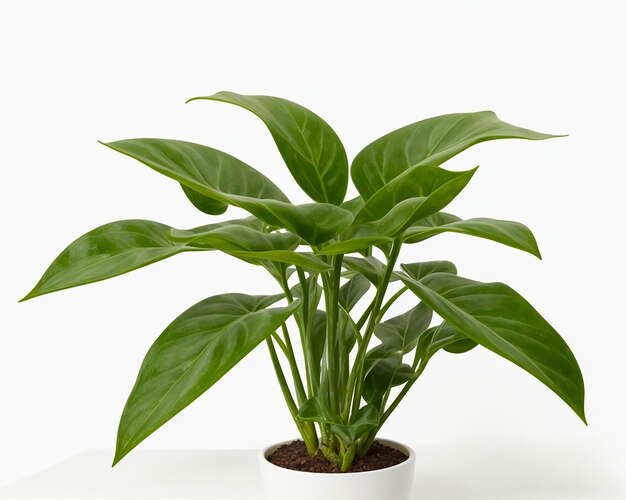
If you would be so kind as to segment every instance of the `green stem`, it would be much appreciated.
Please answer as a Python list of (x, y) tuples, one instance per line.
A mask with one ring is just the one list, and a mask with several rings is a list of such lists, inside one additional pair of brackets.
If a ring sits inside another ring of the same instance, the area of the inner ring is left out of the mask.
[(297, 273), (302, 294), (302, 317), (298, 324), (300, 332), (301, 343), (303, 347), (309, 397), (313, 397), (316, 394), (319, 387), (319, 368), (314, 362), (312, 357), (313, 347), (311, 332), (310, 302), (311, 300), (306, 276), (304, 272), (300, 267), (296, 266)]
[(357, 351), (355, 362), (348, 383), (347, 397), (343, 407), (350, 405), (350, 398), (352, 398), (352, 415), (358, 411), (361, 399), (363, 379), (362, 374), (366, 352), (368, 345), (377, 323), (380, 309), (401, 248), (401, 240), (398, 239), (393, 242), (384, 275), (376, 294), (365, 333)]
[(408, 290), (408, 287), (404, 286), (393, 295), (383, 306), (378, 314), (379, 320), (383, 320), (382, 319), (387, 311), (391, 306), (402, 294)]
[(267, 338), (266, 341), (272, 362), (280, 387), (289, 410), (307, 448), (307, 450), (311, 456), (316, 453), (318, 446), (318, 441), (314, 426), (309, 422), (301, 422), (298, 417), (298, 409), (291, 393), (271, 338)]

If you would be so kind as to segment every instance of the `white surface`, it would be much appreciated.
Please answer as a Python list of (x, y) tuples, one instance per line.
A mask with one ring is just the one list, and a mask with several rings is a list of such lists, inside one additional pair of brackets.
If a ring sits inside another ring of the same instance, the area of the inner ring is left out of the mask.
[[(481, 349), (463, 356), (439, 355), (386, 426), (383, 434), (416, 445), (484, 449), (485, 443), (506, 443), (489, 459), (466, 452), (432, 464), (428, 489), (461, 488), (452, 477), (485, 464), (523, 486), (526, 475), (549, 489), (542, 469), (558, 467), (557, 484), (568, 494), (579, 479), (595, 487), (624, 485), (618, 471), (626, 470), (626, 370), (625, 277), (626, 54), (625, 1), (462, 0), (174, 1), (1, 0), (0, 5), (0, 212), (2, 219), (0, 306), (2, 313), (0, 360), (0, 485), (85, 449), (113, 447), (120, 413), (147, 347), (175, 316), (204, 297), (223, 292), (275, 293), (276, 288), (262, 271), (218, 254), (183, 255), (116, 279), (17, 304), (59, 252), (77, 236), (101, 224), (123, 218), (148, 218), (184, 228), (206, 223), (208, 219), (189, 205), (176, 184), (95, 142), (153, 135), (202, 142), (236, 155), (270, 176), (296, 202), (307, 201), (290, 177), (263, 124), (246, 111), (217, 103), (182, 104), (188, 97), (223, 90), (281, 95), (306, 105), (330, 122), (344, 141), (350, 158), (371, 140), (399, 126), (440, 113), (493, 109), (506, 121), (548, 132), (571, 134), (568, 138), (543, 142), (499, 141), (472, 148), (447, 165), (455, 170), (482, 165), (468, 188), (449, 208), (462, 217), (483, 216), (519, 220), (535, 231), (544, 261), (495, 244), (458, 235), (444, 235), (404, 250), (402, 261), (451, 258), (470, 279), (506, 281), (531, 301), (568, 341), (581, 364), (587, 386), (588, 429), (551, 392), (517, 368)], [(258, 448), (294, 434), (265, 351), (261, 347), (205, 395), (153, 435), (139, 448)], [(581, 464), (607, 472), (595, 485)], [(511, 462), (525, 468), (521, 475), (505, 466)], [(412, 306), (408, 294), (396, 310)], [(482, 488), (480, 473), (470, 484)], [(575, 463), (575, 475), (564, 465)]]
[(404, 462), (389, 468), (355, 474), (314, 474), (306, 472), (289, 470), (272, 464), (265, 458), (272, 454), (280, 445), (289, 442), (285, 441), (260, 450), (257, 454), (259, 469), (260, 482), (268, 500), (322, 500), (379, 500), (383, 499), (404, 500), (410, 500), (415, 470), (415, 452), (407, 446), (397, 442), (381, 439), (383, 443), (401, 451), (408, 457)]
[[(0, 499), (26, 499), (196, 499), (219, 500), (231, 499), (262, 500), (256, 450), (221, 451), (199, 450), (140, 450), (111, 470), (110, 466), (113, 450), (90, 450), (0, 490)], [(606, 483), (606, 471), (594, 461), (571, 456), (564, 462), (544, 453), (524, 453), (517, 449), (505, 449), (501, 447), (486, 447), (470, 449), (447, 447), (422, 448), (417, 450), (416, 475), (412, 496), (413, 500), (604, 500), (624, 498)], [(294, 500), (302, 497), (295, 494)]]

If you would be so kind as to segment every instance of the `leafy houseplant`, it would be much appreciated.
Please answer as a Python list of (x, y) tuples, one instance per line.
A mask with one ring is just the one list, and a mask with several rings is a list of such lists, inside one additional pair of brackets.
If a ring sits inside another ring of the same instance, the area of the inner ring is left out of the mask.
[[(451, 171), (440, 167), (447, 160), (471, 146), (484, 141), (508, 138), (539, 140), (555, 137), (504, 123), (491, 112), (453, 114), (435, 117), (403, 127), (369, 144), (353, 160), (350, 169), (344, 147), (331, 127), (313, 112), (285, 99), (221, 92), (204, 99), (234, 104), (252, 112), (266, 124), (292, 176), (314, 203), (296, 205), (264, 175), (231, 155), (205, 146), (182, 141), (158, 139), (130, 139), (104, 144), (179, 182), (188, 199), (205, 214), (220, 215), (231, 205), (250, 212), (249, 218), (222, 221), (183, 231), (148, 220), (122, 220), (102, 226), (77, 239), (56, 258), (26, 299), (110, 278), (183, 252), (218, 250), (267, 270), (276, 281), (281, 293), (259, 297), (234, 293), (208, 297), (181, 314), (161, 334), (147, 353), (120, 420), (114, 464), (118, 462), (144, 439), (206, 391), (260, 343), (265, 343), (289, 411), (310, 455), (320, 452), (341, 471), (348, 471), (356, 456), (365, 455), (381, 428), (439, 350), (460, 354), (480, 345), (518, 365), (551, 389), (584, 421), (584, 386), (579, 366), (564, 340), (525, 299), (503, 283), (484, 283), (460, 277), (454, 264), (445, 260), (397, 265), (402, 245), (417, 243), (447, 231), (491, 240), (541, 257), (534, 237), (528, 227), (515, 222), (483, 218), (465, 219), (441, 211), (462, 191), (477, 170)], [(389, 318), (388, 309), (406, 292), (416, 295), (415, 306), (401, 315)], [(350, 175), (360, 196), (345, 200)], [(443, 320), (433, 326), (433, 311)], [(286, 322), (292, 316), (296, 331)]]

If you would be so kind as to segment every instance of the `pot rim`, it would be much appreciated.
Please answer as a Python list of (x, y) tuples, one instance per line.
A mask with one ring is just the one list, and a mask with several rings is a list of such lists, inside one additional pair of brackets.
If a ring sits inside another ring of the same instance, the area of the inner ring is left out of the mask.
[(414, 450), (409, 446), (401, 442), (385, 438), (377, 438), (376, 440), (386, 445), (390, 446), (408, 454), (407, 460), (393, 466), (369, 471), (363, 471), (344, 473), (314, 472), (294, 470), (278, 466), (270, 462), (267, 458), (268, 452), (282, 445), (288, 444), (299, 439), (295, 438), (275, 443), (260, 449), (257, 454), (259, 461), (264, 464), (275, 470), (284, 471), (285, 474), (300, 474), (327, 477), (335, 477), (339, 478), (352, 477), (359, 475), (380, 474), (389, 471), (395, 470), (400, 468), (414, 465), (416, 456)]

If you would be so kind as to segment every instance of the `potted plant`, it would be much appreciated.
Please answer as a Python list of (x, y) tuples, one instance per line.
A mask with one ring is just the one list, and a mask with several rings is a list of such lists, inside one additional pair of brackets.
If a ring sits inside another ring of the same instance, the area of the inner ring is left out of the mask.
[[(507, 138), (538, 140), (556, 137), (507, 124), (490, 112), (451, 114), (420, 121), (385, 135), (364, 148), (349, 165), (341, 140), (325, 121), (302, 106), (281, 98), (220, 92), (212, 96), (195, 98), (231, 103), (251, 111), (265, 123), (295, 181), (314, 202), (295, 206), (269, 178), (231, 155), (209, 147), (177, 140), (134, 139), (105, 143), (107, 147), (135, 159), (179, 183), (190, 202), (207, 215), (221, 215), (231, 205), (251, 213), (247, 218), (215, 222), (183, 231), (149, 220), (123, 220), (101, 226), (74, 241), (55, 259), (36, 286), (23, 300), (119, 275), (180, 253), (218, 250), (267, 270), (277, 283), (279, 293), (257, 296), (234, 293), (209, 297), (184, 312), (165, 329), (147, 353), (120, 419), (114, 465), (158, 428), (206, 391), (259, 344), (265, 344), (300, 441), (263, 450), (260, 466), (271, 498), (408, 498), (413, 472), (413, 452), (404, 445), (378, 439), (379, 431), (439, 350), (462, 354), (480, 345), (512, 362), (545, 384), (585, 422), (583, 380), (578, 364), (564, 340), (526, 300), (505, 284), (478, 282), (459, 276), (453, 262), (437, 261), (398, 264), (402, 246), (417, 243), (447, 231), (483, 238), (541, 257), (533, 234), (521, 223), (483, 218), (463, 219), (442, 211), (466, 186), (477, 170), (451, 171), (440, 167), (445, 161), (479, 142)], [(404, 293), (414, 294), (415, 307), (391, 318), (388, 309)], [(360, 196), (345, 201), (350, 176)], [(433, 312), (442, 319), (433, 325)]]

